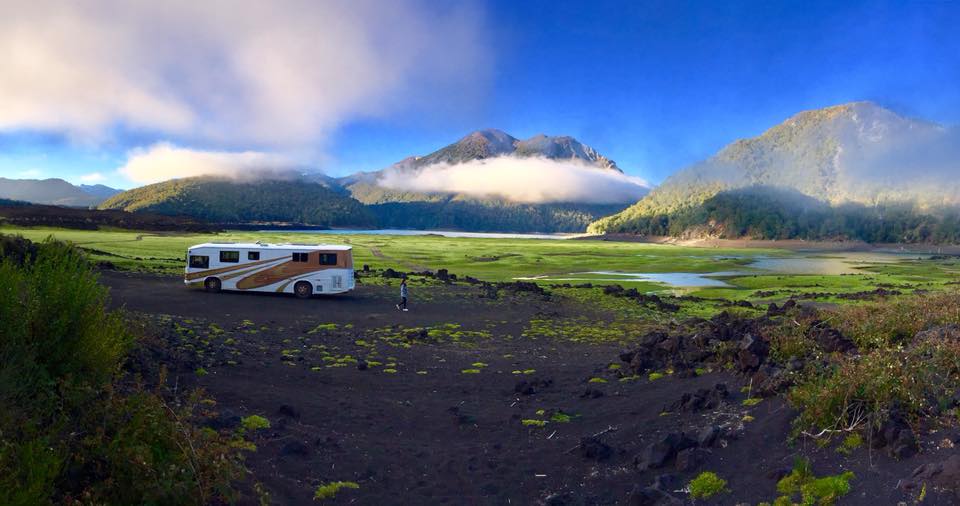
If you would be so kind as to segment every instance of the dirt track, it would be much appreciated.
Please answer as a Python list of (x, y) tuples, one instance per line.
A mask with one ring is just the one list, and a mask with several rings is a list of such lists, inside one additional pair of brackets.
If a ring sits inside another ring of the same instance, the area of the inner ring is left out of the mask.
[[(675, 501), (690, 502), (681, 488), (700, 471), (713, 470), (728, 480), (731, 493), (707, 504), (755, 503), (776, 498), (776, 473), (789, 468), (799, 451), (811, 458), (818, 475), (854, 470), (853, 492), (838, 504), (893, 504), (910, 498), (896, 489), (897, 482), (931, 457), (929, 452), (902, 462), (864, 448), (847, 458), (804, 442), (792, 448), (786, 444), (792, 413), (781, 400), (769, 399), (748, 411), (755, 420), (745, 423), (743, 379), (718, 371), (687, 379), (668, 377), (654, 381), (587, 383), (590, 377), (604, 376), (609, 364), (618, 362), (619, 346), (521, 338), (520, 333), (531, 318), (553, 318), (590, 311), (534, 294), (504, 294), (496, 299), (483, 298), (475, 286), (411, 286), (411, 312), (403, 313), (393, 309), (395, 287), (363, 285), (351, 294), (306, 300), (262, 294), (210, 294), (185, 288), (180, 279), (105, 271), (101, 280), (111, 288), (115, 303), (154, 322), (171, 349), (170, 367), (186, 384), (198, 383), (216, 400), (220, 416), (213, 422), (230, 427), (237, 415), (262, 414), (273, 424), (254, 438), (259, 449), (246, 457), (254, 481), (264, 483), (275, 504), (310, 504), (317, 485), (338, 480), (358, 482), (360, 489), (342, 491), (332, 503), (350, 504), (643, 504), (633, 488), (649, 486), (658, 475)], [(697, 452), (700, 462), (679, 472), (673, 459), (659, 469), (639, 470), (634, 462), (651, 443), (680, 430), (693, 437), (710, 424), (725, 428), (716, 443)], [(731, 393), (720, 405), (703, 411), (663, 414), (682, 395), (723, 382)], [(453, 322), (462, 326), (436, 341), (425, 333), (399, 339), (413, 327), (440, 328)], [(520, 420), (545, 419), (558, 412), (572, 416), (569, 422), (551, 422), (543, 427), (525, 427)], [(354, 362), (332, 367), (346, 357), (374, 356), (384, 364), (363, 369)], [(952, 504), (951, 497), (929, 490), (924, 504)], [(595, 435), (611, 452), (605, 456), (602, 444), (581, 447), (581, 438)], [(529, 395), (515, 391), (520, 380), (537, 385)], [(934, 433), (923, 438), (926, 449), (946, 436)], [(450, 338), (458, 331), (487, 333), (480, 337)]]

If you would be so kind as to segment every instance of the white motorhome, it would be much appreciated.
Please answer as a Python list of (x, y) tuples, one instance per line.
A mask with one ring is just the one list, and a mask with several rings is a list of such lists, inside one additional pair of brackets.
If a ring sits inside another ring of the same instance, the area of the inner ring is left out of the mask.
[(352, 252), (350, 246), (317, 244), (270, 244), (258, 243), (205, 243), (188, 247), (184, 282), (188, 285), (202, 285), (209, 293), (226, 290), (292, 293), (301, 298), (307, 298), (315, 294), (333, 294), (346, 292), (355, 288)]

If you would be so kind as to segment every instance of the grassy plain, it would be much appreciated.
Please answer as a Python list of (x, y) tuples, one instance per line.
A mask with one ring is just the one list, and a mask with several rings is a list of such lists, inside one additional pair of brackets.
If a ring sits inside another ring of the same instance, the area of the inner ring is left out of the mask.
[[(95, 261), (108, 261), (123, 269), (152, 271), (173, 274), (182, 272), (185, 249), (191, 245), (207, 241), (330, 243), (353, 245), (355, 265), (410, 271), (445, 269), (460, 276), (470, 276), (489, 281), (508, 281), (520, 278), (535, 278), (540, 284), (581, 283), (588, 281), (598, 285), (615, 283), (644, 292), (683, 294), (715, 299), (759, 301), (783, 299), (792, 295), (814, 295), (809, 298), (823, 302), (847, 302), (849, 294), (879, 289), (903, 291), (942, 289), (960, 276), (960, 259), (949, 258), (934, 260), (911, 257), (890, 258), (885, 261), (850, 263), (856, 269), (850, 274), (786, 274), (755, 269), (748, 265), (758, 259), (803, 257), (808, 258), (842, 257), (843, 253), (826, 255), (804, 254), (778, 249), (742, 249), (702, 248), (622, 242), (521, 239), (455, 238), (432, 236), (324, 235), (306, 233), (233, 231), (217, 234), (164, 234), (114, 230), (87, 231), (43, 228), (0, 228), (0, 233), (19, 234), (31, 240), (40, 240), (51, 236), (74, 243), (89, 252)], [(727, 286), (676, 288), (653, 282), (620, 279), (616, 276), (589, 273), (598, 271), (633, 273), (735, 273), (719, 277)]]

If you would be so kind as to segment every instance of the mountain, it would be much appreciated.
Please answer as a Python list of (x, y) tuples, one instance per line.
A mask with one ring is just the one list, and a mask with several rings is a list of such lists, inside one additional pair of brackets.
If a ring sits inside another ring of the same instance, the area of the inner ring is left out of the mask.
[(112, 188), (101, 184), (91, 185), (82, 184), (77, 186), (84, 192), (95, 197), (106, 199), (122, 192), (123, 190)]
[(376, 224), (375, 218), (362, 204), (323, 185), (301, 179), (285, 180), (238, 181), (211, 177), (195, 177), (162, 182), (126, 191), (112, 197), (101, 204), (99, 209), (116, 209), (134, 212), (146, 212), (170, 216), (187, 216), (215, 223), (234, 224), (257, 222), (279, 222), (332, 227), (370, 227)]
[[(793, 192), (837, 209), (859, 209), (912, 208), (915, 214), (931, 213), (939, 209), (951, 208), (960, 203), (960, 188), (955, 175), (960, 168), (955, 131), (929, 122), (905, 117), (870, 102), (855, 102), (821, 109), (801, 112), (757, 137), (735, 141), (708, 159), (677, 172), (636, 204), (615, 215), (604, 218), (590, 225), (589, 232), (596, 233), (688, 234), (696, 223), (689, 222), (691, 216), (708, 217), (702, 212), (705, 203), (716, 204), (718, 194), (726, 207), (777, 189)], [(730, 193), (734, 198), (721, 198)], [(740, 188), (751, 191), (737, 193)]]
[(42, 180), (28, 179), (14, 179), (0, 178), (0, 198), (19, 200), (34, 203), (66, 206), (83, 207), (95, 206), (111, 195), (120, 191), (101, 185), (90, 186), (86, 185), (76, 186), (61, 179), (46, 179)]
[[(488, 129), (470, 133), (456, 142), (427, 155), (408, 157), (383, 170), (357, 173), (337, 180), (338, 184), (354, 198), (367, 205), (377, 217), (381, 227), (394, 228), (441, 229), (446, 228), (477, 231), (528, 232), (581, 232), (594, 219), (622, 210), (629, 202), (600, 204), (575, 202), (529, 203), (515, 202), (501, 196), (489, 196), (450, 192), (425, 192), (384, 185), (385, 176), (396, 182), (413, 179), (428, 169), (442, 173), (452, 167), (475, 161), (505, 157), (516, 160), (538, 157), (558, 161), (576, 161), (600, 171), (622, 172), (615, 162), (605, 157), (592, 148), (571, 137), (538, 135), (525, 140), (518, 139), (500, 130)], [(552, 181), (543, 181), (544, 186)]]

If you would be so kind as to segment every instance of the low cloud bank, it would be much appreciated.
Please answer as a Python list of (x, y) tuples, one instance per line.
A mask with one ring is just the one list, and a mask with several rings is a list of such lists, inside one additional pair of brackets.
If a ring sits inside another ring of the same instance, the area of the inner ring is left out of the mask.
[(298, 165), (290, 159), (275, 154), (253, 151), (236, 152), (218, 151), (204, 151), (178, 147), (167, 143), (158, 143), (146, 149), (138, 149), (131, 152), (125, 165), (117, 171), (125, 177), (139, 184), (150, 184), (176, 178), (203, 176), (224, 177), (244, 181), (263, 179), (284, 179), (296, 177)]
[(416, 172), (387, 170), (379, 181), (382, 186), (398, 190), (424, 192), (461, 193), (479, 197), (499, 197), (522, 203), (572, 202), (585, 203), (629, 203), (637, 201), (649, 191), (650, 185), (644, 180), (575, 160), (558, 161), (545, 158), (520, 158), (506, 156), (482, 160), (477, 160), (455, 165), (439, 164), (426, 167)]

